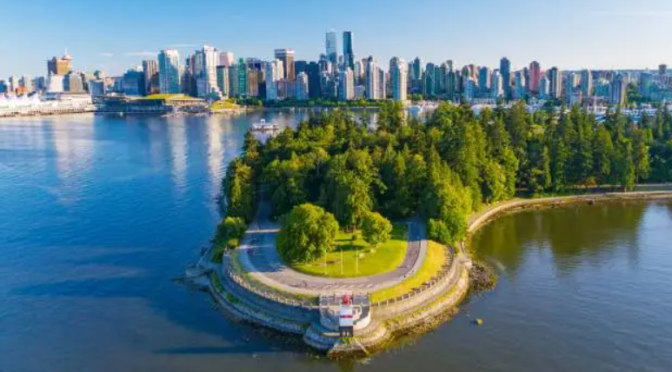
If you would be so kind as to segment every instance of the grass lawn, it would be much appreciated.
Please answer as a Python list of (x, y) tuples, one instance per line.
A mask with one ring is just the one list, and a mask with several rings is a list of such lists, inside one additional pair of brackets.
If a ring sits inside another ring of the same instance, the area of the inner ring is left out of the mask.
[(420, 269), (417, 273), (398, 285), (372, 293), (371, 298), (371, 302), (380, 302), (389, 299), (395, 298), (411, 291), (437, 275), (443, 265), (447, 262), (446, 251), (444, 246), (432, 241), (428, 241), (427, 256)]
[[(291, 265), (295, 270), (311, 275), (339, 278), (369, 276), (392, 271), (403, 263), (407, 248), (407, 226), (403, 224), (394, 224), (391, 239), (374, 250), (363, 240), (361, 232), (357, 232), (359, 238), (352, 244), (352, 233), (339, 232), (336, 243), (336, 249), (332, 252), (328, 253), (326, 259), (326, 269), (324, 258), (314, 262), (303, 264)], [(359, 254), (358, 271), (357, 268), (357, 254)]]

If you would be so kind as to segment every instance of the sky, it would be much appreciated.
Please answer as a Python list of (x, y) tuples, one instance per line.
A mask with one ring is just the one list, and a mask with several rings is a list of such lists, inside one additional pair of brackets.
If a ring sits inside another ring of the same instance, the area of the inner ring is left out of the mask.
[(204, 43), (234, 53), (236, 57), (254, 57), (270, 61), (274, 48), (294, 48), (297, 60), (316, 60), (325, 47), (325, 32), (331, 29), (354, 31), (354, 49), (357, 59), (373, 55), (384, 67), (394, 55), (409, 61), (419, 55), (424, 62), (440, 62), (451, 59), (459, 66), (472, 63), (496, 68), (502, 56), (507, 56), (515, 67), (521, 68), (536, 59), (544, 69), (556, 66), (565, 69), (657, 68), (660, 63), (672, 64), (672, 1), (668, 0), (407, 0), (283, 0), (179, 0), (67, 0), (58, 2), (42, 0), (0, 0), (0, 11), (3, 21), (0, 27), (0, 80), (12, 75), (46, 75), (46, 59), (62, 55), (65, 48), (73, 58), (73, 67), (79, 71), (104, 70), (113, 76), (140, 64), (143, 59), (155, 58), (159, 49), (178, 48), (182, 59)]

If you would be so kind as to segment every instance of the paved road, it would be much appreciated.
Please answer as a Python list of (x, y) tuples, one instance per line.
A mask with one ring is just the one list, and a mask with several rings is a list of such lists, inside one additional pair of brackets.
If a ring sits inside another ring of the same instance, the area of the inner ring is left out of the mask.
[(280, 226), (268, 219), (270, 209), (267, 203), (262, 203), (259, 209), (257, 217), (248, 230), (239, 249), (241, 253), (239, 257), (243, 267), (258, 280), (272, 287), (291, 292), (314, 295), (329, 294), (338, 291), (349, 291), (357, 293), (370, 292), (390, 287), (400, 282), (417, 271), (423, 263), (426, 256), (427, 246), (425, 225), (418, 219), (414, 219), (408, 222), (409, 226), (408, 234), (409, 238), (407, 252), (402, 265), (390, 272), (373, 276), (341, 279), (317, 277), (304, 274), (292, 269), (283, 263), (275, 248), (275, 239)]

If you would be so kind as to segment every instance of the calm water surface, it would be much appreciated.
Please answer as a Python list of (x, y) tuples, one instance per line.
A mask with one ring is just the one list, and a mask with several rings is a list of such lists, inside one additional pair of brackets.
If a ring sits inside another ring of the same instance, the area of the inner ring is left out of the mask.
[[(486, 226), (474, 239), (475, 250), (502, 270), (498, 289), (465, 305), (460, 316), (430, 334), (354, 365), (317, 360), (295, 345), (230, 321), (211, 308), (210, 298), (170, 282), (198, 255), (198, 249), (209, 241), (219, 217), (214, 203), (226, 165), (239, 151), (245, 131), (261, 117), (118, 118), (85, 116), (0, 120), (0, 372), (29, 371), (381, 371), (630, 371), (672, 371), (672, 207), (666, 203), (629, 203), (524, 213), (506, 217)], [(263, 116), (284, 126), (294, 125), (300, 116), (268, 113)], [(485, 318), (485, 325), (477, 328), (469, 323), (473, 317)]]

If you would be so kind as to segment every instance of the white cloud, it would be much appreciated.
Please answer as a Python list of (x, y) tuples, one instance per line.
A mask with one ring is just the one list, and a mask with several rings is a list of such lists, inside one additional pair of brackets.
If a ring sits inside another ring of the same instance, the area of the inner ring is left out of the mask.
[(129, 52), (125, 53), (126, 56), (131, 57), (155, 57), (159, 53), (147, 51), (142, 51), (140, 52)]
[(99, 56), (104, 57), (113, 57), (114, 55), (113, 53), (107, 52), (103, 52), (99, 53)]

